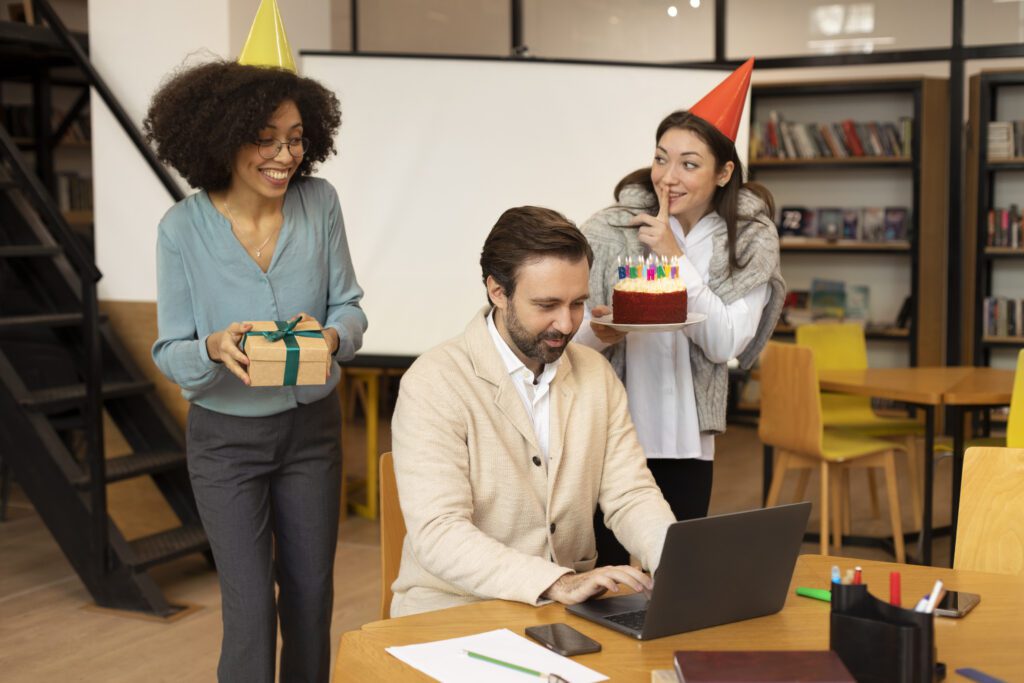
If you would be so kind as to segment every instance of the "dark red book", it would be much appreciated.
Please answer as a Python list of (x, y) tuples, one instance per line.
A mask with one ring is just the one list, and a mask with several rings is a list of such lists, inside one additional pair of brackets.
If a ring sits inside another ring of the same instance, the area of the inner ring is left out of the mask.
[(850, 147), (852, 156), (865, 156), (865, 151), (856, 130), (855, 123), (850, 119), (842, 121), (841, 124), (845, 134), (848, 145)]
[(675, 669), (681, 683), (771, 683), (794, 682), (821, 683), (856, 683), (836, 653), (830, 650), (814, 651), (704, 651), (676, 651), (675, 656)]

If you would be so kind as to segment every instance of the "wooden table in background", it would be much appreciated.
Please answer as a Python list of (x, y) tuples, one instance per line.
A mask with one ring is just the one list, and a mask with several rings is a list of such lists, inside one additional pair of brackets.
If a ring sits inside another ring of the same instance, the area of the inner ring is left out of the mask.
[[(350, 681), (426, 681), (431, 679), (384, 652), (387, 647), (459, 637), (506, 627), (521, 636), (526, 626), (562, 621), (602, 643), (603, 651), (577, 657), (573, 660), (609, 676), (612, 681), (649, 682), (652, 669), (671, 669), (674, 651), (688, 649), (764, 649), (783, 650), (804, 649), (825, 650), (829, 644), (829, 604), (793, 595), (796, 586), (827, 587), (832, 564), (848, 569), (851, 559), (806, 554), (799, 558), (784, 609), (775, 615), (642, 642), (569, 614), (562, 605), (552, 604), (537, 608), (523, 604), (495, 600), (407, 617), (373, 622), (342, 636), (334, 671), (334, 683)], [(875, 596), (887, 599), (889, 571), (901, 570), (904, 601), (928, 592), (936, 579), (942, 579), (948, 588), (981, 594), (981, 603), (963, 619), (936, 618), (935, 630), (939, 661), (947, 663), (947, 680), (956, 680), (955, 668), (974, 667), (1006, 681), (1024, 681), (1024, 650), (1020, 636), (1024, 629), (1024, 581), (1021, 577), (859, 560), (866, 582)]]
[[(1013, 371), (982, 367), (917, 367), (913, 368), (878, 368), (863, 370), (819, 370), (820, 390), (906, 402), (921, 408), (925, 414), (924, 492), (921, 538), (922, 553), (921, 562), (931, 564), (932, 548), (933, 466), (936, 409), (949, 407), (954, 440), (952, 489), (951, 494), (952, 516), (950, 552), (950, 565), (953, 558), (963, 458), (963, 410), (1008, 405), (1012, 391)], [(770, 472), (770, 463), (766, 461), (766, 473)]]

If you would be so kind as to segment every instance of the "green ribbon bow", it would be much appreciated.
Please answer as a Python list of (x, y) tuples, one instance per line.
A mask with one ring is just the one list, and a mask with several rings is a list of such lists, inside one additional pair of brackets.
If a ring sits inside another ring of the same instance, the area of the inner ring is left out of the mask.
[(300, 357), (300, 347), (295, 337), (301, 337), (314, 338), (323, 336), (323, 330), (316, 330), (294, 331), (295, 326), (301, 321), (301, 317), (297, 317), (290, 322), (280, 321), (274, 321), (278, 329), (271, 331), (248, 331), (241, 341), (240, 348), (244, 351), (245, 341), (250, 336), (262, 336), (272, 344), (283, 340), (286, 347), (285, 368), (283, 385), (291, 386), (296, 384)]

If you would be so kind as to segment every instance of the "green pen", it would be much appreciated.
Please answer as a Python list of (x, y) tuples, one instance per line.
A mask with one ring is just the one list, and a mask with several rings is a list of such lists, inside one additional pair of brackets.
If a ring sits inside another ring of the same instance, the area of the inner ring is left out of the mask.
[(801, 587), (797, 587), (795, 592), (798, 595), (827, 602), (831, 602), (831, 592), (828, 590), (815, 588)]
[(569, 683), (565, 679), (555, 674), (550, 674), (541, 672), (474, 652), (466, 650), (465, 654), (471, 658), (483, 661), (508, 668), (522, 673), (547, 680), (550, 683)]

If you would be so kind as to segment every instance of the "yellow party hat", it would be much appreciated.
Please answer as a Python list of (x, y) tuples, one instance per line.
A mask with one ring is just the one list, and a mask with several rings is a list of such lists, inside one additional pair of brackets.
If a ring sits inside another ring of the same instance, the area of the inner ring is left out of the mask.
[(238, 59), (238, 63), (246, 65), (277, 67), (297, 73), (296, 68), (276, 0), (261, 0), (245, 44)]

